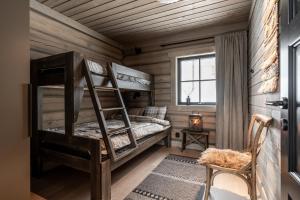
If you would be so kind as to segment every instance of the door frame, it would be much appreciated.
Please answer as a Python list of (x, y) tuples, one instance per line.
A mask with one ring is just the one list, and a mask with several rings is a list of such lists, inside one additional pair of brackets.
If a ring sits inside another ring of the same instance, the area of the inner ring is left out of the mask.
[[(296, 172), (297, 164), (296, 158), (297, 152), (296, 134), (294, 134), (296, 130), (295, 107), (295, 87), (296, 83), (295, 62), (295, 47), (300, 45), (300, 13), (296, 14), (295, 3), (294, 5), (295, 0), (281, 0), (280, 3), (280, 72), (281, 76), (280, 78), (281, 82), (280, 87), (281, 98), (288, 97), (288, 109), (281, 109), (281, 121), (282, 125), (281, 136), (281, 199), (285, 200), (289, 199), (290, 200), (294, 197), (299, 197), (300, 189), (300, 178), (299, 173)], [(287, 130), (284, 126), (284, 123), (288, 123)]]

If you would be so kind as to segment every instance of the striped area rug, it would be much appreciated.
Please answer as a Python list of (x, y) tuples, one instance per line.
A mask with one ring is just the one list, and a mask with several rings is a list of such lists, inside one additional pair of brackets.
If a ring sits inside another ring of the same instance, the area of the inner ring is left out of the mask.
[(147, 176), (145, 180), (132, 191), (125, 199), (126, 200), (190, 200), (200, 200), (203, 198), (205, 187), (204, 183), (205, 181), (205, 168), (197, 163), (196, 159), (174, 155), (169, 155)]

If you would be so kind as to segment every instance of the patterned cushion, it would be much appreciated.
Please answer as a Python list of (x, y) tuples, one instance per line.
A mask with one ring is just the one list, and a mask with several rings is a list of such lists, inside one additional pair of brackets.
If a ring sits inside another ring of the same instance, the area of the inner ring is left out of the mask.
[(142, 116), (144, 112), (145, 109), (143, 108), (129, 108), (128, 111), (128, 115), (135, 115)]
[(132, 121), (141, 122), (147, 122), (159, 124), (165, 126), (170, 126), (170, 121), (160, 119), (152, 117), (146, 116), (145, 116), (129, 115), (129, 119)]
[(156, 118), (161, 119), (165, 119), (165, 118), (167, 111), (167, 107), (165, 106), (163, 107), (158, 108), (158, 110)]
[(165, 119), (166, 111), (167, 113), (167, 108), (166, 106), (162, 107), (154, 107), (148, 106), (150, 107), (146, 107), (144, 112), (144, 116), (148, 116), (160, 119)]

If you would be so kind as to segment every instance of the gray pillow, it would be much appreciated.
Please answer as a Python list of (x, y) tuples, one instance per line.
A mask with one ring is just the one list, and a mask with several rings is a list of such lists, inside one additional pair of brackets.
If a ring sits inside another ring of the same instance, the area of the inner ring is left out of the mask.
[(145, 108), (144, 115), (145, 116), (153, 117), (159, 119), (163, 119), (161, 120), (165, 119), (166, 114), (167, 110), (167, 107), (165, 106), (161, 107), (149, 106)]

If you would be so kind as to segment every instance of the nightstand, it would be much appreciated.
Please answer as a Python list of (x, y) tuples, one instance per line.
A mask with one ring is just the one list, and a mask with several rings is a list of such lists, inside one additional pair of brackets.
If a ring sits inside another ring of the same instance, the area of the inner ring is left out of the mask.
[(181, 151), (185, 150), (187, 145), (192, 144), (198, 144), (204, 150), (208, 148), (209, 144), (209, 137), (210, 129), (194, 130), (190, 130), (189, 128), (185, 128), (181, 130), (181, 132), (183, 135), (182, 142), (182, 146)]

